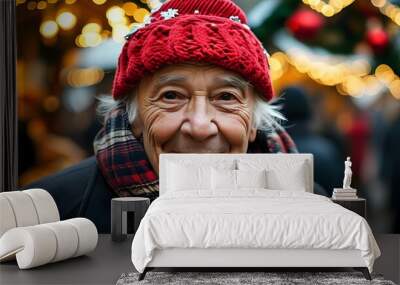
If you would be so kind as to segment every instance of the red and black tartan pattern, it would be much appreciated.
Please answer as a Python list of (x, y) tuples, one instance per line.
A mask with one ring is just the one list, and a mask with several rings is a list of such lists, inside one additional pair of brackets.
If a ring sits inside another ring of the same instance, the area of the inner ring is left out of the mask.
[[(98, 165), (109, 186), (116, 195), (121, 197), (132, 196), (144, 196), (154, 199), (158, 196), (158, 178), (157, 174), (152, 167), (148, 159), (144, 149), (142, 138), (137, 139), (133, 135), (126, 111), (125, 106), (121, 106), (112, 112), (105, 122), (104, 126), (96, 136), (93, 145)], [(277, 124), (272, 132), (258, 131), (255, 141), (249, 144), (248, 149), (248, 153), (297, 153), (296, 146), (285, 130)]]

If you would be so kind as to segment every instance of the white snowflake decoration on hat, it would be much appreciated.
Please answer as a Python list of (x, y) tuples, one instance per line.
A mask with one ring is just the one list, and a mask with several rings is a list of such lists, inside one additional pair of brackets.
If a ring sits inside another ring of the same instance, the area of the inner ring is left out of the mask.
[(235, 22), (240, 23), (241, 23), (241, 21), (239, 17), (237, 16), (230, 16), (229, 19)]
[(241, 22), (241, 20), (239, 16), (233, 16), (233, 15), (229, 17), (229, 19), (237, 23), (243, 24), (242, 25), (243, 27), (249, 30), (251, 30), (251, 28), (246, 24)]
[[(140, 24), (138, 25), (134, 25), (132, 29), (130, 31), (125, 37), (126, 41), (127, 40), (135, 33), (140, 29), (150, 24), (151, 22), (151, 17), (147, 16), (144, 21)], [(162, 11), (160, 14), (163, 19), (166, 20), (174, 18), (179, 15), (178, 9), (169, 8), (167, 11)], [(229, 19), (237, 23), (241, 23), (241, 20), (239, 16), (238, 16), (233, 15), (229, 17)], [(151, 13), (153, 13), (157, 11), (163, 6), (160, 2), (158, 5), (154, 5), (154, 7), (151, 11)], [(242, 26), (249, 30), (250, 30), (250, 27), (246, 24), (243, 23)], [(199, 10), (195, 9), (197, 10), (194, 10), (194, 14), (199, 14)], [(150, 0), (151, 4), (153, 0)]]
[(164, 20), (166, 20), (176, 17), (178, 14), (179, 16), (178, 9), (174, 9), (170, 8), (166, 11), (164, 11), (160, 13)]

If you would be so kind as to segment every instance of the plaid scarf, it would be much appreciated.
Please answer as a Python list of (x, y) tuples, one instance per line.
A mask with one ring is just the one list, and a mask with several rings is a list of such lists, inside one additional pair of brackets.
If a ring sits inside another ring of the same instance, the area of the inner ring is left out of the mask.
[[(97, 162), (101, 172), (105, 178), (107, 183), (115, 194), (120, 197), (135, 196), (141, 196), (148, 197), (153, 200), (158, 196), (158, 178), (157, 174), (153, 169), (146, 155), (143, 144), (143, 138), (134, 138), (126, 111), (123, 105), (111, 112), (111, 113), (105, 121), (105, 125), (96, 136), (93, 144)], [(297, 151), (295, 144), (285, 130), (281, 127), (277, 125), (273, 131), (266, 132), (258, 130), (255, 141), (249, 144), (248, 149), (248, 153), (296, 153)]]

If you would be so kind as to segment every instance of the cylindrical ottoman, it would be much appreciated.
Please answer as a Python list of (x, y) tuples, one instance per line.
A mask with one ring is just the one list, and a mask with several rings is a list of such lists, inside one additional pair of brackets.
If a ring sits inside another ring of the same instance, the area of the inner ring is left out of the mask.
[(134, 212), (134, 233), (139, 226), (141, 220), (144, 216), (150, 204), (150, 199), (141, 197), (124, 197), (122, 198), (115, 198), (111, 200), (111, 235), (113, 241), (124, 241), (127, 237), (127, 212)]

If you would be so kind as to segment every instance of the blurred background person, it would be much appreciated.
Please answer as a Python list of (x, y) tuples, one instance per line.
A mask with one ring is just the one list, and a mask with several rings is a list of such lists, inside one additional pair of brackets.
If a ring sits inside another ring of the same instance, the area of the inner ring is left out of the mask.
[(287, 120), (284, 124), (286, 129), (294, 141), (300, 153), (311, 153), (314, 157), (314, 175), (315, 181), (323, 187), (328, 193), (330, 197), (334, 187), (339, 187), (343, 178), (343, 162), (334, 144), (317, 133), (313, 128), (313, 110), (311, 104), (310, 99), (303, 88), (296, 86), (291, 86), (284, 88), (281, 92), (281, 96), (279, 102), (281, 106), (281, 111)]
[(384, 178), (386, 184), (389, 190), (390, 204), (391, 209), (393, 216), (392, 228), (393, 232), (399, 233), (400, 231), (400, 162), (400, 109), (399, 109), (396, 117), (387, 130), (384, 141), (383, 146), (382, 174)]

